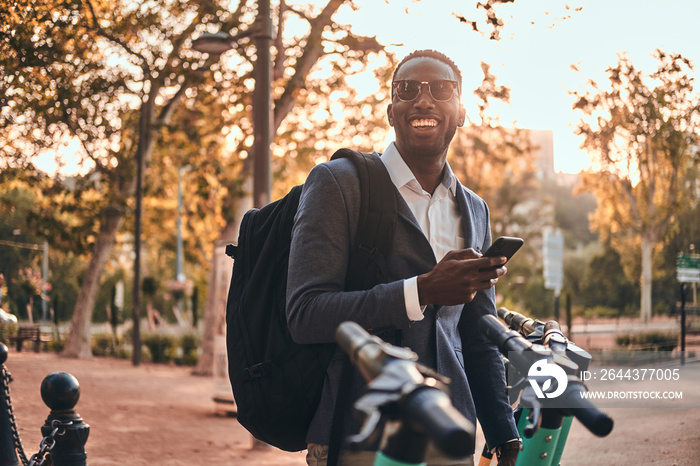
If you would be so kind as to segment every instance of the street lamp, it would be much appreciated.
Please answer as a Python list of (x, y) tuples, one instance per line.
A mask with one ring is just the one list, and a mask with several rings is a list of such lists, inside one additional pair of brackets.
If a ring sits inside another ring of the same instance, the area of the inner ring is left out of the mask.
[(252, 34), (255, 30), (248, 30), (234, 36), (230, 36), (229, 34), (224, 32), (210, 33), (206, 32), (204, 33), (192, 42), (192, 49), (203, 53), (207, 53), (213, 55), (219, 55), (233, 48), (237, 41)]
[[(186, 282), (186, 277), (184, 273), (183, 260), (183, 246), (182, 223), (183, 194), (182, 183), (183, 174), (191, 168), (189, 164), (178, 168), (178, 182), (176, 226), (177, 230), (176, 259), (176, 283), (183, 284)], [(183, 296), (178, 297), (177, 302), (177, 307), (181, 317), (184, 313), (183, 299), (184, 293), (183, 291)], [(183, 286), (183, 290), (187, 287)]]
[(272, 183), (270, 146), (272, 141), (272, 95), (271, 91), (272, 75), (272, 65), (270, 48), (272, 41), (272, 26), (270, 4), (270, 0), (259, 0), (257, 20), (258, 27), (233, 36), (223, 32), (215, 33), (205, 33), (193, 41), (192, 48), (203, 53), (220, 54), (231, 49), (238, 40), (253, 34), (257, 53), (257, 58), (254, 65), (255, 85), (253, 96), (253, 122), (254, 140), (253, 149), (254, 161), (253, 202), (255, 207), (261, 207), (271, 202), (271, 187)]
[[(258, 11), (256, 20), (257, 26), (234, 37), (222, 32), (214, 34), (207, 33), (192, 42), (192, 48), (200, 52), (218, 55), (232, 48), (237, 41), (246, 36), (253, 35), (257, 57), (254, 66), (254, 73), (255, 85), (253, 95), (253, 130), (254, 134), (253, 153), (254, 170), (253, 185), (253, 205), (258, 208), (270, 203), (272, 179), (271, 170), (271, 156), (270, 147), (272, 139), (272, 63), (270, 49), (272, 42), (272, 26), (270, 4), (270, 0), (258, 0)], [(266, 445), (253, 437), (253, 449), (262, 448)]]

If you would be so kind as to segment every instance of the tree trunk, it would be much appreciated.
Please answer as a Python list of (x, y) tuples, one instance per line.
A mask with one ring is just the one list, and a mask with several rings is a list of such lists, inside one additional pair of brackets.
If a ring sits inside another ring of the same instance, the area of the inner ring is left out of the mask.
[(86, 359), (92, 358), (91, 347), (91, 335), (90, 328), (94, 306), (103, 271), (115, 241), (116, 235), (123, 222), (123, 215), (121, 209), (110, 205), (105, 212), (105, 218), (93, 249), (90, 261), (81, 286), (71, 322), (70, 330), (62, 356)]
[(654, 241), (649, 233), (642, 233), (641, 259), (641, 321), (646, 324), (650, 321), (652, 313), (652, 270), (653, 266), (652, 259), (652, 254), (654, 245)]
[(33, 296), (29, 296), (29, 301), (26, 306), (28, 321), (30, 325), (33, 325)]
[[(225, 323), (226, 303), (232, 268), (232, 260), (221, 260), (222, 251), (226, 244), (237, 242), (240, 223), (246, 211), (252, 207), (252, 197), (247, 196), (237, 201), (233, 221), (228, 222), (222, 231), (219, 239), (215, 244), (207, 294), (202, 342), (197, 366), (193, 371), (193, 375), (212, 376), (214, 369), (214, 343), (216, 335), (225, 334)], [(251, 184), (252, 179), (248, 179), (247, 186)]]

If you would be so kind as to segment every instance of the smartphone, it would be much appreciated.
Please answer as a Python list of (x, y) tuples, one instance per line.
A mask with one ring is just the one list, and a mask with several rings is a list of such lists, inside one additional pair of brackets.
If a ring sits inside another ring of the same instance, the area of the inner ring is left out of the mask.
[[(503, 236), (498, 238), (483, 254), (483, 257), (487, 257), (502, 256), (506, 257), (506, 262), (517, 252), (524, 243), (523, 239), (515, 237), (507, 237)], [(501, 264), (485, 268), (479, 269), (479, 271), (487, 271), (494, 270), (501, 267), (506, 264)]]

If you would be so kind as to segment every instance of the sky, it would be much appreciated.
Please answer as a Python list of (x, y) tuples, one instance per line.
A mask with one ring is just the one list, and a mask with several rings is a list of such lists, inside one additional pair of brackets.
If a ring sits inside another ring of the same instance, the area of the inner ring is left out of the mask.
[[(482, 79), (481, 62), (488, 63), (499, 84), (511, 88), (510, 105), (492, 106), (504, 126), (552, 130), (554, 141), (554, 169), (574, 174), (589, 166), (588, 156), (580, 147), (580, 139), (574, 135), (574, 126), (581, 116), (572, 110), (573, 99), (569, 91), (581, 90), (588, 79), (605, 82), (605, 70), (617, 63), (619, 53), (625, 52), (637, 68), (648, 74), (657, 67), (651, 55), (655, 49), (679, 53), (696, 64), (700, 64), (700, 41), (695, 33), (700, 15), (700, 0), (517, 0), (513, 3), (497, 5), (498, 16), (506, 21), (499, 41), (489, 40), (455, 17), (456, 12), (471, 20), (478, 20), (481, 29), (489, 33), (483, 10), (475, 10), (476, 0), (355, 0), (358, 11), (343, 5), (334, 18), (340, 23), (351, 24), (355, 34), (374, 36), (400, 59), (415, 49), (432, 48), (444, 52), (458, 64), (464, 76), (462, 100), (471, 119), (476, 121), (476, 100), (470, 91), (478, 87)], [(53, 153), (39, 155), (38, 165), (52, 172), (57, 169)], [(63, 154), (75, 154), (80, 144), (68, 141)], [(61, 172), (80, 171), (70, 159)], [(373, 78), (364, 81), (369, 94), (377, 83), (367, 85)], [(325, 5), (328, 0), (313, 0), (319, 5)], [(305, 4), (309, 0), (296, 0)]]
[(499, 84), (511, 88), (511, 106), (496, 106), (502, 125), (533, 129), (548, 129), (554, 131), (554, 170), (575, 173), (589, 166), (588, 156), (580, 148), (580, 138), (574, 135), (574, 125), (582, 115), (572, 110), (573, 97), (568, 92), (581, 90), (588, 79), (594, 79), (601, 85), (606, 81), (605, 70), (617, 63), (619, 53), (625, 52), (635, 66), (647, 74), (656, 70), (656, 62), (651, 56), (655, 49), (678, 53), (700, 65), (700, 42), (696, 33), (700, 16), (700, 3), (696, 0), (567, 0), (517, 0), (511, 4), (497, 5), (498, 15), (506, 21), (499, 41), (491, 41), (454, 17), (453, 13), (460, 13), (470, 20), (479, 20), (479, 26), (487, 32), (484, 12), (474, 8), (478, 0), (356, 0), (359, 11), (341, 10), (337, 19), (344, 23), (346, 17), (355, 33), (377, 37), (380, 42), (389, 48), (401, 58), (416, 49), (433, 48), (445, 53), (457, 63), (464, 76), (464, 93), (462, 99), (469, 115), (476, 115), (475, 101), (469, 91), (477, 88), (483, 76), (480, 65), (482, 61), (488, 63)]

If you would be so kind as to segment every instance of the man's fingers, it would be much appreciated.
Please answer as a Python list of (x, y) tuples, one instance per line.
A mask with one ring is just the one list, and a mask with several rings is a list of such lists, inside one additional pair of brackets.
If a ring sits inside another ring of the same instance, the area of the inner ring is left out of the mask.
[(471, 248), (466, 249), (454, 250), (449, 252), (445, 255), (443, 260), (457, 260), (476, 259), (482, 257), (480, 253), (475, 250)]

